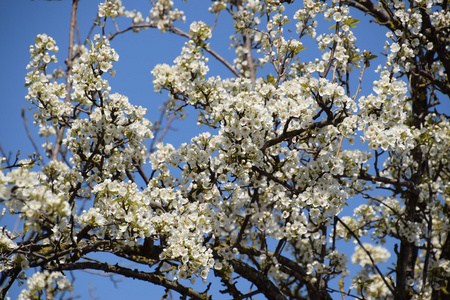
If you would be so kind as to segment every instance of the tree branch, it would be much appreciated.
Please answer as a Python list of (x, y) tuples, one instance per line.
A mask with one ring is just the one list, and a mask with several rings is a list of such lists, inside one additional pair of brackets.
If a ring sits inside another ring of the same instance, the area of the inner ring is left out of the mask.
[[(74, 34), (76, 22), (76, 15), (78, 4), (78, 0), (73, 0), (71, 16), (69, 36), (69, 41), (68, 58), (66, 61), (67, 68), (66, 69), (66, 94), (65, 101), (66, 103), (70, 101), (71, 89), (71, 83), (70, 76), (72, 68), (73, 62), (73, 54), (74, 38)], [(52, 150), (51, 160), (57, 160), (61, 147), (61, 143), (64, 133), (65, 127), (61, 126), (57, 133), (57, 135), (54, 147)]]
[(348, 0), (344, 0), (343, 3), (352, 6), (361, 11), (365, 13), (370, 15), (375, 18), (375, 22), (379, 24), (387, 27), (393, 31), (399, 27), (399, 21), (391, 18), (386, 11), (378, 10), (373, 2), (369, 0), (354, 0), (356, 1)]
[(316, 287), (307, 279), (308, 276), (307, 271), (296, 262), (286, 257), (279, 254), (276, 255), (274, 252), (268, 251), (262, 251), (257, 249), (253, 247), (244, 247), (238, 245), (239, 253), (245, 254), (249, 256), (259, 256), (263, 254), (267, 255), (271, 257), (275, 257), (280, 264), (287, 269), (286, 274), (293, 276), (300, 282), (306, 286), (311, 296), (312, 295), (317, 295), (323, 299), (331, 300), (331, 296), (325, 291), (318, 291)]
[(233, 267), (235, 272), (237, 273), (257, 286), (257, 287), (268, 299), (275, 300), (288, 300), (275, 285), (274, 283), (267, 278), (264, 274), (245, 263), (236, 259), (234, 259), (229, 262)]
[(81, 262), (65, 264), (59, 266), (54, 270), (81, 270), (85, 269), (100, 270), (105, 272), (119, 274), (129, 278), (137, 279), (153, 283), (175, 291), (179, 293), (183, 296), (188, 296), (194, 299), (206, 300), (210, 298), (207, 294), (198, 292), (190, 288), (186, 287), (175, 281), (166, 278), (160, 274), (149, 273), (135, 269), (134, 270), (117, 265), (112, 265), (105, 263), (100, 263), (89, 261), (91, 262)]
[(36, 144), (29, 130), (27, 123), (27, 118), (26, 116), (24, 107), (22, 107), (21, 114), (23, 121), (26, 132), (26, 133), (34, 148), (36, 152), (39, 157), (42, 157), (40, 153), (39, 154), (39, 149)]
[(310, 127), (303, 129), (298, 129), (289, 131), (285, 131), (277, 137), (267, 141), (265, 143), (261, 149), (262, 152), (265, 152), (266, 149), (272, 146), (282, 142), (288, 139), (301, 135), (306, 132), (312, 130), (319, 128), (322, 128), (326, 126), (331, 124), (336, 121), (339, 121), (340, 118), (337, 119), (333, 121), (328, 118), (327, 119), (319, 122), (313, 123)]
[[(214, 50), (207, 48), (202, 48), (206, 51), (226, 66), (235, 76), (240, 77), (241, 75), (232, 65), (216, 52)], [(115, 32), (115, 33), (109, 35), (107, 39), (112, 40), (116, 35), (121, 34), (128, 31), (141, 28), (141, 29), (148, 28), (157, 28), (156, 25), (150, 24), (137, 24), (129, 27), (123, 30)], [(178, 35), (185, 37), (189, 39), (192, 38), (190, 37), (192, 36), (178, 28), (171, 25), (167, 30)]]

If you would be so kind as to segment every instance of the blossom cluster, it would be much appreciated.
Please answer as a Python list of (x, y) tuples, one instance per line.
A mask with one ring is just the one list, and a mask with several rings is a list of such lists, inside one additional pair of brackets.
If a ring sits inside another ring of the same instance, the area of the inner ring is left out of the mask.
[(352, 278), (352, 283), (351, 288), (359, 292), (359, 293), (364, 292), (364, 297), (367, 299), (377, 299), (381, 298), (386, 297), (391, 293), (383, 280), (381, 275), (377, 274), (371, 274), (370, 276), (364, 276), (358, 275)]
[(5, 204), (12, 213), (20, 213), (24, 219), (24, 227), (26, 231), (38, 231), (43, 227), (56, 223), (61, 222), (61, 224), (66, 224), (64, 218), (71, 214), (71, 208), (67, 201), (67, 197), (63, 192), (55, 193), (49, 188), (42, 184), (46, 182), (47, 177), (43, 173), (30, 171), (26, 168), (16, 168), (5, 174), (1, 173), (0, 180), (0, 199), (9, 199)]
[(101, 18), (112, 17), (116, 17), (120, 16), (124, 14), (124, 6), (122, 6), (122, 1), (120, 0), (108, 0), (98, 5), (98, 16)]
[(11, 233), (10, 231), (3, 227), (1, 227), (0, 230), (1, 230), (0, 235), (0, 249), (3, 251), (5, 251), (16, 248), (17, 246), (17, 244), (13, 241), (14, 237)]
[[(196, 85), (202, 80), (209, 70), (208, 66), (205, 63), (209, 60), (202, 55), (201, 51), (194, 41), (192, 40), (186, 43), (182, 51), (182, 55), (178, 56), (175, 62), (178, 63), (174, 66), (170, 66), (166, 64), (158, 65), (151, 71), (154, 77), (153, 84), (157, 93), (163, 88), (169, 87), (172, 94), (186, 92), (193, 93), (197, 93), (197, 99), (201, 97), (198, 90), (196, 92)], [(192, 99), (189, 104), (195, 104), (196, 99)]]
[(182, 20), (184, 23), (185, 19), (184, 12), (174, 8), (174, 2), (171, 0), (158, 0), (153, 3), (153, 7), (151, 8), (149, 16), (146, 19), (146, 23), (154, 25), (163, 32), (172, 26), (172, 23), (178, 20)]
[(67, 291), (73, 291), (72, 283), (60, 272), (50, 272), (46, 270), (42, 272), (37, 272), (33, 274), (33, 276), (28, 279), (26, 283), (28, 289), (25, 289), (19, 294), (18, 299), (23, 300), (32, 299), (36, 294), (40, 294), (44, 292), (48, 298), (52, 299), (56, 294)]
[(191, 35), (191, 39), (195, 42), (198, 47), (205, 47), (204, 41), (208, 39), (212, 36), (211, 30), (208, 25), (201, 21), (198, 22), (194, 21), (190, 26), (189, 34)]
[[(101, 77), (103, 73), (112, 72), (113, 63), (118, 61), (119, 57), (115, 50), (111, 48), (107, 39), (99, 37), (101, 36), (97, 34), (94, 38), (94, 44), (91, 45), (91, 49), (81, 46), (77, 47), (76, 50), (79, 54), (77, 58), (73, 62), (71, 78), (72, 83), (72, 87), (74, 91), (71, 96), (79, 101), (93, 101), (93, 97), (96, 93), (100, 93), (102, 97), (107, 98), (110, 88), (107, 81)], [(81, 102), (84, 104), (92, 104), (88, 102)]]
[[(353, 264), (358, 263), (363, 267), (367, 266), (371, 266), (375, 263), (380, 263), (384, 262), (388, 260), (390, 256), (390, 252), (385, 248), (381, 246), (375, 246), (371, 244), (365, 243), (361, 246), (357, 246), (354, 253), (351, 258)], [(369, 259), (369, 254), (372, 259), (373, 260)]]
[[(71, 105), (63, 101), (66, 96), (66, 87), (64, 83), (58, 83), (52, 79), (53, 75), (45, 73), (49, 63), (57, 63), (56, 55), (50, 55), (50, 51), (54, 52), (58, 52), (58, 47), (55, 42), (54, 39), (44, 34), (38, 34), (35, 45), (30, 47), (30, 51), (32, 60), (27, 66), (28, 72), (25, 79), (28, 92), (25, 98), (38, 108), (34, 113), (34, 121), (45, 128), (49, 119), (54, 127), (60, 122), (64, 122), (64, 117), (71, 113), (72, 109)], [(53, 131), (46, 131), (51, 134)]]

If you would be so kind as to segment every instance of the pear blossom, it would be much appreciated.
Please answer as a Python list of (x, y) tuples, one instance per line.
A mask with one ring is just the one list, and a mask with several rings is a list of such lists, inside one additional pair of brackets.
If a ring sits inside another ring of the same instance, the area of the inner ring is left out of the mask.
[[(448, 93), (448, 13), (439, 1), (372, 3), (306, 0), (297, 8), (283, 1), (215, 1), (208, 10), (221, 18), (228, 14), (233, 33), (230, 43), (234, 57), (228, 61), (215, 46), (218, 24), (193, 19), (184, 31), (176, 26), (186, 18), (171, 0), (153, 0), (147, 13), (125, 9), (120, 0), (109, 0), (99, 4), (95, 26), (103, 29), (84, 45), (74, 45), (68, 71), (51, 71), (57, 62), (58, 45), (52, 37), (40, 33), (29, 50), (31, 56), (26, 75), (27, 99), (43, 143), (45, 158), (34, 155), (24, 160), (0, 159), (0, 199), (5, 213), (19, 217), (21, 229), (14, 231), (0, 227), (0, 267), (5, 277), (26, 279), (26, 285), (18, 299), (29, 299), (44, 294), (50, 299), (54, 294), (73, 290), (64, 270), (94, 269), (145, 280), (198, 300), (212, 297), (209, 286), (198, 291), (192, 287), (198, 277), (206, 284), (217, 276), (231, 297), (240, 298), (259, 293), (269, 299), (301, 298), (330, 299), (338, 292), (366, 299), (393, 298), (408, 294), (411, 299), (443, 298), (450, 278), (450, 260), (446, 251), (448, 233), (450, 120), (439, 104)], [(153, 122), (147, 119), (148, 108), (132, 104), (134, 100), (116, 91), (109, 81), (121, 56), (114, 49), (117, 35), (130, 30), (138, 32), (148, 27), (187, 38), (175, 60), (155, 65), (150, 72), (155, 92), (162, 93), (168, 98), (163, 110), (168, 120), (183, 119), (186, 106), (197, 113), (196, 121), (203, 131), (174, 146), (162, 139), (171, 122), (161, 132), (161, 121)], [(386, 53), (372, 54), (358, 38), (356, 10), (361, 10), (387, 31), (380, 42)], [(144, 267), (134, 270), (124, 263), (111, 264), (91, 255), (102, 252)], [(243, 291), (234, 281), (237, 275), (251, 283)], [(230, 74), (218, 73), (213, 58), (223, 64)], [(122, 31), (115, 19), (128, 18), (129, 27)], [(346, 253), (349, 243), (355, 252), (351, 255)], [(369, 83), (367, 72), (376, 74)]]

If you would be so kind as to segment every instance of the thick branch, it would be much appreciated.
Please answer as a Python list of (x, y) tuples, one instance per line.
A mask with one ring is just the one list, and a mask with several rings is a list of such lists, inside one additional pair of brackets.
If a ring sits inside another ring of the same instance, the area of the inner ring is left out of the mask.
[(11, 272), (8, 275), (8, 272), (3, 273), (1, 279), (2, 283), (9, 275), (9, 280), (8, 280), (7, 284), (0, 289), (0, 299), (5, 299), (5, 297), (8, 291), (11, 287), (17, 278), (21, 271), (21, 269), (19, 268), (15, 268), (9, 271)]
[(194, 299), (208, 299), (208, 294), (200, 293), (190, 288), (186, 287), (175, 281), (166, 278), (161, 274), (148, 273), (134, 269), (134, 270), (117, 265), (112, 265), (105, 263), (99, 263), (89, 261), (91, 262), (82, 262), (67, 264), (60, 265), (57, 269), (62, 270), (79, 270), (84, 269), (101, 270), (105, 272), (118, 274), (127, 277), (141, 280), (153, 283), (175, 291), (179, 293), (184, 296), (188, 296)]
[[(284, 267), (286, 268), (288, 275), (293, 276), (297, 280), (306, 286), (310, 295), (316, 295), (322, 299), (331, 299), (331, 296), (325, 291), (318, 291), (316, 287), (309, 282), (307, 271), (301, 266), (296, 262), (284, 256), (278, 254), (276, 257), (278, 262)], [(271, 257), (275, 256), (275, 253), (270, 251), (262, 251), (255, 248), (246, 247), (238, 246), (239, 252), (243, 254), (247, 254), (249, 256), (259, 256), (263, 254), (267, 255)]]
[(387, 27), (391, 30), (399, 29), (398, 26), (394, 26), (394, 22), (397, 23), (399, 21), (392, 19), (386, 11), (378, 10), (373, 2), (369, 0), (358, 0), (354, 1), (346, 0), (342, 2), (354, 7), (359, 10), (374, 17), (376, 22), (381, 25), (383, 25)]
[(285, 300), (287, 299), (275, 285), (272, 281), (271, 281), (262, 273), (245, 263), (239, 260), (234, 259), (230, 261), (234, 269), (234, 271), (252, 283), (256, 285), (256, 286), (268, 299), (279, 300)]
[(395, 186), (400, 186), (405, 187), (416, 193), (420, 192), (413, 182), (409, 181), (401, 180), (397, 179), (371, 175), (367, 174), (363, 173), (365, 174), (360, 174), (359, 179), (365, 180), (373, 182), (377, 182), (394, 185)]
[(261, 150), (263, 152), (268, 148), (284, 141), (294, 137), (299, 136), (308, 131), (313, 130), (317, 128), (321, 128), (331, 124), (334, 122), (327, 119), (322, 121), (314, 123), (309, 127), (305, 129), (298, 129), (290, 131), (285, 131), (277, 137), (270, 140), (266, 141)]

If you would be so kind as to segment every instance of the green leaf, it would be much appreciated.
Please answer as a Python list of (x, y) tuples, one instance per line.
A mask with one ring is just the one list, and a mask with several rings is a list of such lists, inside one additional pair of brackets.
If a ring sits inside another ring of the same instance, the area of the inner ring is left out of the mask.
[(214, 126), (222, 119), (219, 118), (218, 118), (214, 119), (214, 121), (210, 124), (213, 126)]
[(344, 23), (350, 27), (351, 28), (356, 28), (355, 24), (359, 23), (360, 21), (357, 19), (350, 18), (352, 19), (347, 19)]
[[(350, 18), (352, 19), (348, 19), (343, 22), (343, 24), (347, 25), (351, 28), (356, 28), (355, 24), (359, 23), (360, 21), (357, 19), (356, 19)], [(329, 29), (330, 30), (336, 28), (336, 24), (332, 25)]]
[(275, 82), (275, 77), (272, 75), (267, 75), (266, 80), (267, 83), (271, 83), (274, 84)]
[(94, 50), (94, 47), (92, 43), (88, 38), (86, 41), (92, 50), (93, 48)]
[(299, 52), (305, 50), (306, 48), (307, 47), (300, 45), (302, 46), (298, 46), (297, 49)]

